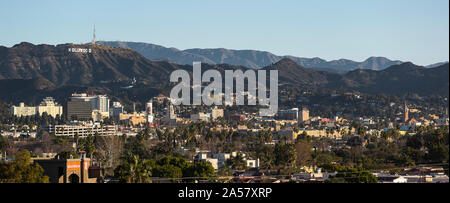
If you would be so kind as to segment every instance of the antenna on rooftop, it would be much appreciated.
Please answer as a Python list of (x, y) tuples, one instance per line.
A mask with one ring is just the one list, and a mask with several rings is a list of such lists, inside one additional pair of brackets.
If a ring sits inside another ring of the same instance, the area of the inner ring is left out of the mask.
[(96, 33), (95, 25), (94, 23), (93, 37), (92, 44), (92, 45), (96, 45), (96, 34), (95, 31)]

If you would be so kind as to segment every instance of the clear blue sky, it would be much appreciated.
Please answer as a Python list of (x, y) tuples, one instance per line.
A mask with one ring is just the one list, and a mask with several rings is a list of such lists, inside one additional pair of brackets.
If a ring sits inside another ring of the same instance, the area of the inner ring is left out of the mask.
[(0, 0), (0, 45), (9, 46), (25, 41), (37, 44), (86, 43), (92, 39), (93, 24), (97, 26), (97, 39), (145, 42), (182, 49), (193, 48), (208, 48), (251, 49), (269, 51), (278, 55), (291, 55), (303, 57), (319, 57), (329, 60), (345, 58), (360, 61), (372, 56), (385, 56), (391, 59), (407, 61), (422, 65), (449, 60), (449, 0), (273, 0), (230, 0), (222, 1), (210, 0), (118, 1), (93, 1), (77, 0), (73, 1), (49, 0)]

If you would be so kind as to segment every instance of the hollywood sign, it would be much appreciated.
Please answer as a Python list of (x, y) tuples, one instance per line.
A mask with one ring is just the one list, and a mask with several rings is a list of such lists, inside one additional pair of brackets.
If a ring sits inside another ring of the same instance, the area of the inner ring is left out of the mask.
[(84, 48), (69, 48), (68, 51), (74, 53), (90, 53), (93, 51), (89, 48), (90, 49)]

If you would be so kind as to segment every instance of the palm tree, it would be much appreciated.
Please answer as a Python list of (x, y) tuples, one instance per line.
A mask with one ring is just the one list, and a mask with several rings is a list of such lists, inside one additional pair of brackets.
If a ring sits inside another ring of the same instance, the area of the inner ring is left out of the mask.
[(75, 136), (76, 142), (76, 146), (78, 149), (79, 143), (79, 137), (80, 137), (78, 133), (75, 133), (74, 138)]
[(228, 160), (228, 165), (229, 165), (234, 169), (238, 170), (242, 170), (246, 169), (246, 162), (243, 157), (242, 154), (238, 153), (237, 156), (233, 157)]
[(140, 159), (138, 155), (130, 155), (126, 157), (125, 156), (123, 163), (115, 169), (115, 176), (120, 180), (129, 183), (143, 183), (150, 182), (151, 172), (151, 165), (149, 160), (141, 159)]

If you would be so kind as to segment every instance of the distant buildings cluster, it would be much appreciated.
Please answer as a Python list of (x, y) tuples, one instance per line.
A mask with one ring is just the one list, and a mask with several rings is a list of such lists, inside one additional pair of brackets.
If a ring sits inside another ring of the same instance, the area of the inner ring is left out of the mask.
[[(379, 136), (385, 131), (394, 129), (394, 125), (399, 124), (398, 132), (402, 135), (413, 134), (416, 127), (430, 125), (448, 125), (448, 116), (442, 117), (430, 114), (417, 114), (421, 111), (411, 106), (399, 105), (402, 111), (398, 113), (395, 121), (386, 121), (381, 118), (373, 117), (360, 117), (352, 119), (344, 119), (339, 113), (329, 119), (318, 116), (311, 116), (308, 107), (302, 106), (298, 108), (280, 109), (275, 116), (262, 117), (254, 113), (244, 112), (229, 112), (225, 115), (224, 109), (215, 106), (195, 113), (189, 113), (192, 107), (185, 107), (173, 106), (168, 97), (160, 95), (149, 100), (145, 105), (145, 111), (137, 111), (134, 104), (131, 112), (126, 112), (123, 105), (119, 102), (111, 102), (107, 95), (90, 95), (84, 94), (72, 94), (62, 106), (56, 103), (53, 98), (47, 96), (37, 107), (25, 106), (23, 102), (18, 106), (11, 106), (11, 114), (20, 117), (47, 114), (54, 117), (59, 115), (67, 118), (70, 122), (63, 125), (51, 126), (46, 126), (48, 131), (59, 136), (84, 136), (90, 134), (108, 135), (127, 134), (131, 136), (141, 127), (172, 127), (193, 122), (213, 122), (222, 118), (230, 122), (218, 122), (213, 126), (207, 126), (212, 131), (231, 131), (244, 134), (271, 131), (275, 136), (273, 142), (280, 140), (293, 141), (305, 136), (310, 137), (325, 137), (340, 140), (346, 137), (358, 136), (352, 122), (358, 122), (367, 133)], [(106, 118), (112, 118), (116, 125), (98, 124)], [(154, 109), (154, 104), (161, 109)], [(92, 122), (79, 122), (88, 120)], [(187, 109), (187, 114), (182, 112)], [(396, 104), (390, 103), (391, 107)]]
[(57, 115), (62, 116), (63, 112), (63, 107), (57, 103), (56, 103), (52, 97), (47, 97), (43, 99), (43, 101), (37, 106), (27, 106), (22, 102), (17, 106), (12, 106), (10, 109), (10, 114), (18, 117), (33, 116), (34, 116), (38, 115), (42, 117), (43, 113), (47, 113), (49, 116), (56, 117)]
[[(175, 108), (171, 103), (168, 97), (161, 96), (155, 97), (145, 104), (145, 111), (140, 112), (136, 111), (135, 105), (133, 103), (133, 110), (130, 114), (124, 110), (124, 106), (119, 102), (111, 102), (107, 95), (89, 95), (85, 93), (74, 93), (61, 105), (57, 104), (52, 97), (47, 97), (37, 106), (26, 106), (23, 102), (16, 106), (12, 106), (10, 111), (12, 116), (23, 117), (41, 115), (46, 112), (49, 116), (55, 117), (60, 116), (68, 119), (69, 123), (61, 125), (51, 125), (45, 126), (48, 132), (53, 133), (58, 136), (85, 136), (89, 134), (112, 135), (118, 130), (113, 126), (100, 125), (99, 122), (107, 118), (111, 118), (122, 127), (119, 130), (129, 126), (133, 127), (138, 126), (152, 126), (163, 125), (172, 126), (188, 122), (207, 121), (213, 121), (224, 116), (224, 110), (216, 107), (212, 109), (192, 115), (191, 120), (178, 117)], [(169, 101), (163, 112), (158, 114), (158, 118), (154, 116), (153, 102), (163, 105), (165, 101)]]
[(196, 114), (192, 114), (191, 116), (191, 120), (196, 121), (207, 121), (205, 122), (217, 120), (219, 118), (224, 117), (224, 113), (223, 109), (220, 109), (216, 107), (214, 107), (214, 108), (207, 111), (206, 113), (200, 112)]
[(301, 123), (308, 121), (310, 119), (309, 116), (309, 110), (305, 107), (303, 107), (300, 111), (298, 108), (294, 108), (285, 110), (279, 110), (277, 114), (277, 118), (283, 120), (297, 120)]
[(239, 155), (242, 156), (243, 160), (245, 163), (246, 167), (251, 169), (254, 168), (259, 168), (260, 166), (260, 160), (258, 159), (252, 159), (248, 157), (245, 153), (240, 152), (222, 153), (218, 153), (212, 154), (212, 157), (208, 156), (211, 154), (209, 151), (201, 150), (197, 150), (197, 154), (195, 157), (196, 160), (201, 161), (205, 161), (211, 163), (215, 170), (217, 170), (225, 165), (229, 159), (236, 157)]
[(72, 95), (66, 105), (64, 111), (66, 114), (68, 119), (73, 120), (88, 120), (92, 118), (95, 121), (101, 120), (104, 118), (109, 117), (110, 102), (109, 98), (105, 95), (88, 95), (84, 93), (80, 94), (72, 94)]

